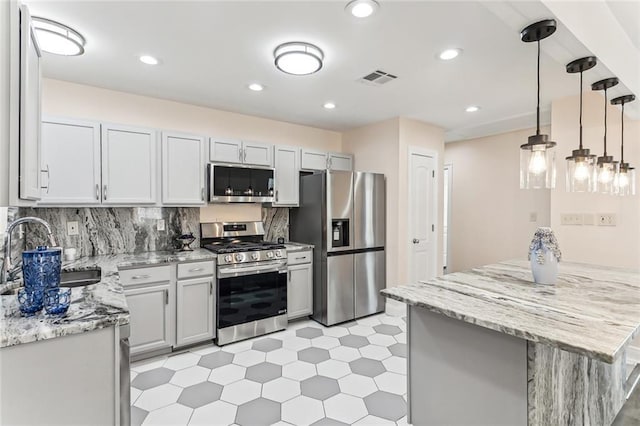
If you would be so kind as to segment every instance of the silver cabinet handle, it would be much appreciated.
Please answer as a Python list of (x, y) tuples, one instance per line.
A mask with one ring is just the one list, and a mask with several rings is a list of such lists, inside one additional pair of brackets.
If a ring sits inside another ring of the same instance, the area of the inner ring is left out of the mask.
[(213, 293), (213, 281), (210, 281), (209, 283), (209, 287), (210, 295), (214, 294)]
[(47, 185), (45, 186), (40, 185), (42, 186), (39, 188), (43, 189), (47, 189), (46, 190), (47, 195), (49, 193), (50, 179), (50, 174), (49, 165), (47, 164), (45, 169), (41, 169), (41, 173), (46, 173), (47, 177)]
[(246, 149), (243, 149), (243, 161), (246, 161), (247, 151)]
[(169, 303), (169, 292), (166, 288), (164, 291), (165, 295), (165, 304), (168, 305)]
[(419, 242), (419, 240), (415, 238), (412, 240), (413, 244), (418, 244)]
[(107, 200), (107, 185), (104, 185), (103, 188), (103, 199), (106, 200)]
[(302, 260), (306, 259), (306, 256), (302, 256), (300, 257), (296, 257), (295, 260)]
[(201, 197), (202, 201), (205, 201), (205, 188), (202, 188), (201, 191)]
[(242, 162), (243, 158), (243, 149), (241, 148), (239, 148), (239, 161)]
[(279, 200), (279, 190), (276, 190), (276, 194), (275, 201), (278, 202)]
[(288, 274), (288, 281), (291, 281), (291, 272), (289, 269)]
[(136, 280), (142, 279), (146, 279), (150, 278), (150, 275), (149, 275), (143, 274), (145, 275), (140, 275), (132, 276), (131, 279)]
[(96, 189), (96, 200), (99, 200), (100, 199), (100, 195), (99, 186), (98, 184), (95, 185)]
[(193, 268), (188, 271), (190, 272), (197, 272), (202, 271), (205, 269), (203, 268)]

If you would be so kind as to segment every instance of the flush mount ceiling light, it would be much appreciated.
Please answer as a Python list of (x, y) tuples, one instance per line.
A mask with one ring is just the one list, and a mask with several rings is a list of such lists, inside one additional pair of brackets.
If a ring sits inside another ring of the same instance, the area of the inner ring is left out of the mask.
[(258, 92), (264, 90), (264, 86), (258, 83), (252, 83), (248, 85), (248, 88), (249, 90)]
[(598, 81), (592, 84), (592, 90), (597, 91), (604, 90), (604, 96), (604, 149), (603, 156), (597, 158), (597, 191), (604, 194), (615, 194), (617, 189), (614, 183), (615, 176), (618, 172), (618, 162), (613, 160), (613, 156), (609, 156), (607, 153), (607, 108), (608, 104), (607, 97), (607, 90), (612, 87), (616, 86), (619, 82), (617, 78), (613, 77)]
[(583, 128), (582, 124), (583, 104), (583, 72), (589, 70), (594, 67), (597, 63), (596, 57), (590, 56), (575, 60), (566, 65), (566, 71), (569, 73), (580, 73), (579, 134), (579, 145), (578, 149), (572, 151), (572, 155), (566, 158), (567, 163), (566, 172), (566, 190), (569, 192), (592, 192), (596, 190), (595, 168), (596, 162), (596, 155), (590, 154), (590, 150), (583, 147)]
[(150, 65), (157, 65), (159, 62), (160, 61), (156, 58), (152, 56), (148, 55), (143, 55), (139, 57), (139, 60), (145, 64)]
[(465, 110), (467, 112), (476, 112), (480, 110), (480, 108), (479, 106), (471, 105), (472, 106), (468, 106)]
[(55, 21), (40, 17), (33, 16), (32, 19), (34, 29), (37, 35), (39, 46), (43, 51), (50, 53), (67, 56), (73, 56), (82, 55), (84, 52), (85, 39), (80, 33), (65, 25)]
[(323, 64), (324, 55), (321, 49), (312, 44), (304, 42), (290, 42), (279, 45), (274, 51), (275, 65), (279, 70), (288, 74), (297, 75), (307, 75), (312, 74), (318, 71), (322, 68)]
[(335, 109), (336, 107), (335, 103), (331, 102), (327, 102), (322, 106), (326, 109)]
[(537, 42), (537, 85), (536, 134), (529, 137), (527, 143), (520, 146), (520, 189), (550, 189), (555, 187), (556, 172), (555, 167), (555, 155), (554, 148), (557, 144), (549, 140), (549, 136), (540, 133), (540, 41), (552, 35), (556, 30), (556, 20), (550, 19), (537, 22), (528, 26), (521, 31), (521, 40), (526, 43)]
[(370, 16), (376, 12), (379, 7), (378, 1), (370, 0), (352, 0), (346, 5), (345, 9), (355, 17), (360, 18), (365, 18)]
[(614, 180), (617, 194), (622, 196), (629, 195), (635, 195), (636, 191), (636, 181), (635, 168), (630, 167), (629, 163), (624, 163), (624, 107), (625, 103), (629, 103), (635, 100), (635, 95), (629, 94), (612, 99), (610, 104), (617, 105), (621, 105), (621, 159), (618, 172)]
[(438, 58), (445, 61), (450, 60), (451, 60), (457, 57), (462, 53), (462, 49), (456, 48), (451, 48), (443, 51), (438, 54)]

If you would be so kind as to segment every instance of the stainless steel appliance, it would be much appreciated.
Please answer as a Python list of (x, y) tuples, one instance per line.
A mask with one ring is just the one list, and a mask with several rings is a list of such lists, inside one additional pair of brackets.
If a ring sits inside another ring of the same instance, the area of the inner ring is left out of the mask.
[(384, 311), (384, 298), (378, 293), (386, 286), (385, 245), (385, 196), (385, 175), (372, 173), (328, 171), (300, 177), (300, 207), (290, 211), (290, 236), (292, 240), (314, 244), (314, 310), (312, 318), (326, 326)]
[(216, 307), (216, 344), (222, 345), (276, 331), (285, 329), (287, 324), (287, 257), (284, 245), (263, 241), (264, 229), (262, 222), (245, 222), (227, 223), (215, 222), (213, 223), (201, 223), (201, 246), (217, 254), (216, 286), (217, 290)]
[(207, 169), (209, 203), (268, 203), (274, 201), (274, 173), (273, 169), (267, 168), (252, 168), (236, 166), (222, 165), (209, 163)]

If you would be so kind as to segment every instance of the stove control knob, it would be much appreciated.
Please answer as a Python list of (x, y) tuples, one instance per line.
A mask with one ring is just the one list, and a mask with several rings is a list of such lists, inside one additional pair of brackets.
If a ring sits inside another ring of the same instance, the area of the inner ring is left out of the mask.
[(230, 254), (228, 254), (224, 256), (224, 261), (228, 263), (230, 263), (233, 259), (232, 255)]
[(241, 262), (244, 261), (245, 257), (243, 253), (236, 253), (235, 255), (235, 259), (237, 262)]
[(266, 254), (267, 258), (271, 259), (272, 257), (273, 259), (274, 255), (272, 251), (268, 251)]
[(255, 261), (257, 261), (258, 260), (260, 256), (258, 252), (255, 252), (251, 254), (251, 259)]
[(282, 251), (280, 250), (276, 250), (275, 252), (275, 256), (278, 258), (282, 257)]

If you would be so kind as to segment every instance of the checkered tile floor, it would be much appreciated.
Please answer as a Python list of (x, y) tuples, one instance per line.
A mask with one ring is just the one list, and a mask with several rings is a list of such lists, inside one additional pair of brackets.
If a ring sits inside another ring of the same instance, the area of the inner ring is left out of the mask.
[(226, 425), (235, 424), (247, 426), (274, 424), (287, 425), (353, 425), (406, 424), (406, 327), (404, 318), (380, 314), (346, 324), (328, 328), (309, 320), (293, 323), (284, 331), (219, 348), (212, 345), (202, 346), (180, 354), (133, 364), (131, 368), (132, 425), (146, 424), (181, 425)]

